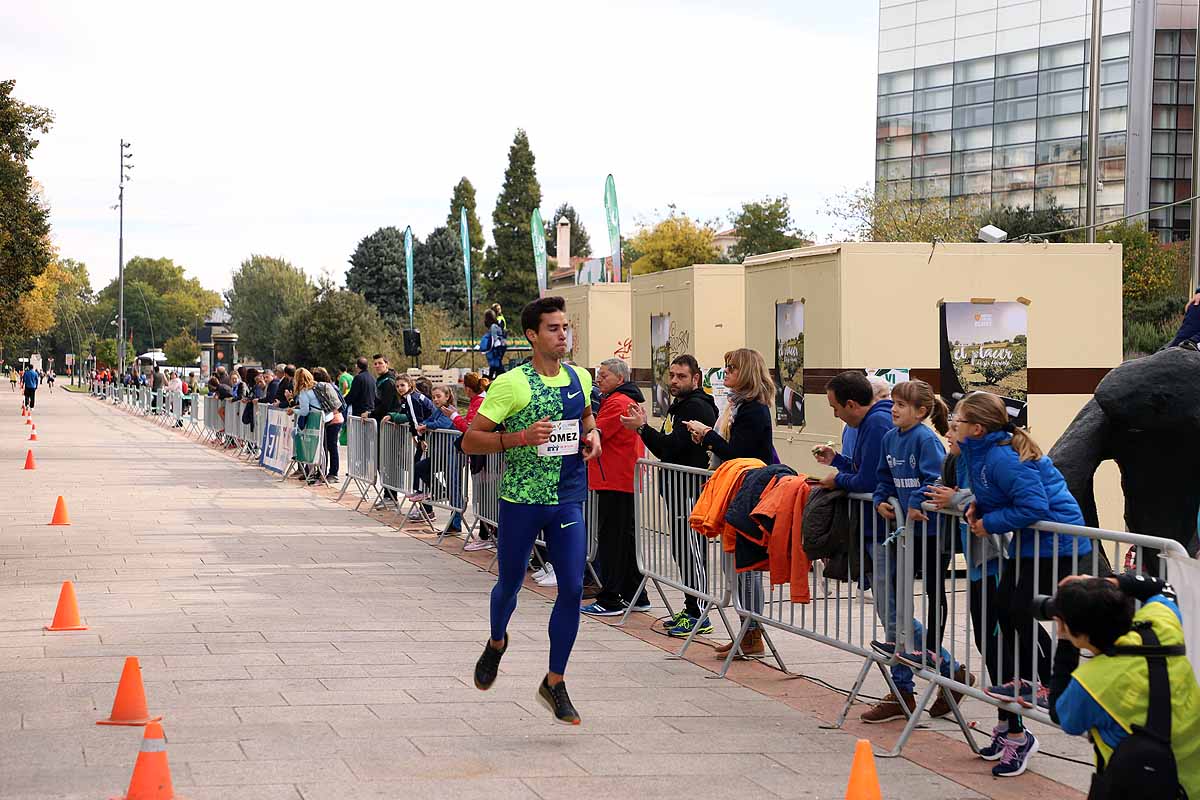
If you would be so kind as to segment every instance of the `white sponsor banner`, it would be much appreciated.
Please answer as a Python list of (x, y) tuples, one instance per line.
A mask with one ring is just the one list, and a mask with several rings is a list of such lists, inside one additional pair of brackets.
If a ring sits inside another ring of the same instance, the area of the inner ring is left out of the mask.
[(293, 450), (293, 417), (279, 409), (269, 409), (262, 442), (260, 464), (268, 470), (281, 473), (286, 469), (292, 458)]

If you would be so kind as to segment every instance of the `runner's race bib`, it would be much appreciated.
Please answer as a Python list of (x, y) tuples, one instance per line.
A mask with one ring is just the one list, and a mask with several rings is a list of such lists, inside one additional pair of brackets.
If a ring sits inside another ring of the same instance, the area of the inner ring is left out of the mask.
[(554, 421), (554, 427), (547, 442), (538, 446), (537, 451), (539, 456), (560, 457), (579, 454), (580, 447), (579, 420), (575, 419)]

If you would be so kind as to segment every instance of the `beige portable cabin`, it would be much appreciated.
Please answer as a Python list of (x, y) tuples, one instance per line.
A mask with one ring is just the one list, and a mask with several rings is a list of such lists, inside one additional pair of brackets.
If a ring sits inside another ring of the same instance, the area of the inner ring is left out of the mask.
[(550, 292), (564, 297), (571, 333), (568, 357), (576, 364), (593, 370), (604, 360), (616, 357), (632, 364), (631, 285), (624, 282), (577, 285), (555, 288)]
[[(1048, 450), (1091, 396), (1100, 379), (1122, 360), (1122, 286), (1121, 247), (1114, 244), (989, 244), (847, 243), (798, 249), (746, 258), (744, 299), (745, 345), (763, 352), (770, 367), (775, 368), (777, 304), (802, 303), (803, 425), (777, 424), (774, 436), (780, 458), (800, 471), (824, 473), (810, 455), (814, 445), (840, 441), (843, 425), (832, 414), (823, 388), (830, 377), (845, 369), (904, 370), (941, 390), (941, 305), (975, 302), (971, 309), (976, 325), (991, 324), (993, 306), (997, 316), (1016, 308), (1026, 325), (1024, 347), (1028, 423), (1036, 440)], [(1119, 475), (1110, 461), (1096, 475), (1101, 526), (1123, 529)], [(705, 316), (737, 321), (723, 312), (731, 297)], [(635, 330), (640, 323), (635, 285)]]
[[(742, 265), (695, 265), (689, 267), (636, 276), (632, 280), (633, 369), (638, 382), (649, 383), (661, 402), (669, 404), (663, 374), (672, 357), (689, 352), (696, 357), (704, 371), (722, 367), (725, 352), (745, 345), (745, 275)], [(652, 358), (656, 349), (658, 362), (656, 369)]]

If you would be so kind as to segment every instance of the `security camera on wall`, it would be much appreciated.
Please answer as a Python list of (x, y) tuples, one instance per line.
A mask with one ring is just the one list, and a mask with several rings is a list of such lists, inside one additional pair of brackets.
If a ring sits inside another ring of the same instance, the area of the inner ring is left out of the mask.
[(987, 225), (978, 230), (978, 241), (986, 243), (1001, 243), (1007, 240), (1007, 233), (1003, 230), (993, 225)]

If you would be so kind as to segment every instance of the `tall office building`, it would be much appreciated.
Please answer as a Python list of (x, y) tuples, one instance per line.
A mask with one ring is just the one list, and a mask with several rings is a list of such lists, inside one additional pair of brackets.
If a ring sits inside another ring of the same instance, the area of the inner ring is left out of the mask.
[[(1091, 0), (880, 0), (876, 178), (900, 197), (949, 199), (951, 203), (1043, 207), (1055, 202), (1082, 221), (1086, 190)], [(1102, 14), (1098, 219), (1104, 221), (1191, 196), (1193, 106), (1195, 98), (1197, 0), (1103, 0)], [(1150, 213), (1148, 223), (1164, 241), (1188, 238), (1190, 207), (1184, 204)]]

